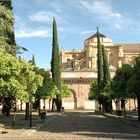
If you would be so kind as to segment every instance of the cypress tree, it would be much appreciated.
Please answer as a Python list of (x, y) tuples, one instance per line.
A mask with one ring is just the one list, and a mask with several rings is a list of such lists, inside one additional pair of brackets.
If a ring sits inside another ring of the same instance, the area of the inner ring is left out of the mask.
[(104, 100), (102, 95), (101, 94), (101, 93), (103, 89), (103, 62), (102, 49), (100, 41), (100, 35), (98, 30), (98, 26), (97, 28), (97, 34), (96, 32), (97, 36), (97, 62), (98, 76), (97, 80), (98, 82), (98, 101), (100, 106), (99, 109), (101, 112), (101, 104), (103, 104), (103, 100)]
[(97, 29), (97, 52), (98, 50), (97, 57), (97, 62), (98, 76), (98, 88), (100, 94), (100, 92), (102, 87), (103, 77), (103, 64), (102, 51), (100, 40), (100, 35), (98, 30), (98, 26)]
[[(109, 80), (110, 82), (110, 76), (108, 62), (106, 55), (104, 46), (102, 44), (102, 50), (103, 64), (103, 83), (102, 87), (105, 93), (107, 91), (110, 85)], [(106, 93), (106, 94), (102, 96), (102, 104), (103, 110), (107, 112), (107, 113), (110, 112), (111, 114), (112, 108), (112, 99), (111, 101), (107, 95), (109, 93)]]
[(33, 53), (32, 60), (32, 65), (34, 65), (36, 67), (35, 57)]
[(104, 46), (102, 44), (102, 50), (103, 64), (103, 81), (104, 87), (108, 82), (109, 80), (110, 82), (110, 76), (109, 69), (108, 62), (105, 52)]
[[(59, 47), (58, 42), (57, 31), (57, 27), (55, 18), (53, 18), (53, 31), (52, 46), (52, 53), (51, 66), (52, 78), (53, 80), (60, 92), (61, 94), (61, 75), (60, 64), (60, 60)], [(57, 96), (57, 99), (55, 101), (57, 107), (57, 111), (61, 111), (61, 102), (62, 104), (61, 98), (58, 94)]]

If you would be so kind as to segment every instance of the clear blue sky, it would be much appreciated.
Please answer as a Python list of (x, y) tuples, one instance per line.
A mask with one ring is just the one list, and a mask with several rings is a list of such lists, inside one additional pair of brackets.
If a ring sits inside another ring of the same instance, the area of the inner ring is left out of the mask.
[(15, 18), (15, 32), (17, 44), (22, 46), (28, 49), (28, 52), (24, 52), (21, 56), (27, 60), (31, 59), (33, 54), (35, 55), (36, 65), (41, 68), (50, 68), (51, 53), (52, 47), (52, 20), (54, 16), (57, 22), (58, 34), (59, 46), (60, 50), (62, 48), (66, 50), (70, 50), (74, 48), (78, 50), (78, 49), (82, 50), (84, 45), (83, 44), (84, 40), (96, 32), (96, 27), (98, 26), (101, 33), (111, 38), (114, 43), (140, 43), (140, 0), (13, 0), (13, 10)]

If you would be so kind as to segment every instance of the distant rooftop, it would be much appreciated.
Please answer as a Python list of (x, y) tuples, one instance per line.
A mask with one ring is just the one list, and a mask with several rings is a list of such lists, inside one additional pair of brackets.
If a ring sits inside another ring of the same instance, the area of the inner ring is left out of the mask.
[[(96, 33), (88, 38), (84, 41), (84, 46), (92, 45), (93, 46), (97, 46), (97, 31)], [(100, 40), (101, 44), (105, 46), (113, 46), (112, 40), (104, 35), (100, 33), (99, 32)]]
[(140, 53), (140, 44), (121, 44), (123, 47), (124, 53)]
[[(95, 33), (95, 34), (86, 39), (87, 40), (91, 39), (92, 38), (97, 38), (97, 33)], [(106, 36), (100, 33), (99, 32), (99, 36), (105, 38), (106, 38)]]

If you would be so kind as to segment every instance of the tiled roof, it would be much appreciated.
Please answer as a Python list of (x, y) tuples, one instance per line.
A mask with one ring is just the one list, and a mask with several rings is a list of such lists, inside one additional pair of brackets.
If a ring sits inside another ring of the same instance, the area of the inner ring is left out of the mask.
[[(92, 38), (96, 38), (97, 37), (97, 33), (93, 35), (86, 39), (87, 40)], [(106, 36), (100, 33), (99, 32), (99, 36), (102, 37), (106, 37)]]
[(140, 53), (140, 44), (121, 44), (123, 47), (124, 53)]

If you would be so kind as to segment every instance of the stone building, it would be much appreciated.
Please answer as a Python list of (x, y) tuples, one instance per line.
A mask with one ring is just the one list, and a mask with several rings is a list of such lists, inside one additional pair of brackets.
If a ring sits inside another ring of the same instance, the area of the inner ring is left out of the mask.
[[(63, 100), (63, 106), (67, 109), (96, 109), (98, 108), (98, 104), (96, 101), (92, 101), (88, 100), (89, 91), (90, 89), (90, 82), (97, 79), (97, 33), (96, 33), (84, 41), (84, 46), (83, 50), (71, 50), (67, 51), (65, 50), (61, 50), (60, 57), (61, 57), (61, 61), (62, 71), (61, 76), (62, 80), (66, 83), (71, 91), (72, 95), (70, 98), (67, 98)], [(101, 44), (105, 46), (106, 55), (108, 58), (109, 68), (111, 76), (112, 78), (115, 74), (115, 72), (117, 68), (122, 66), (122, 64), (128, 63), (130, 64), (135, 56), (137, 56), (140, 52), (140, 44), (117, 44), (113, 43), (111, 39), (100, 33), (100, 40)], [(129, 105), (127, 105), (129, 109), (133, 108), (133, 103), (129, 103)]]

